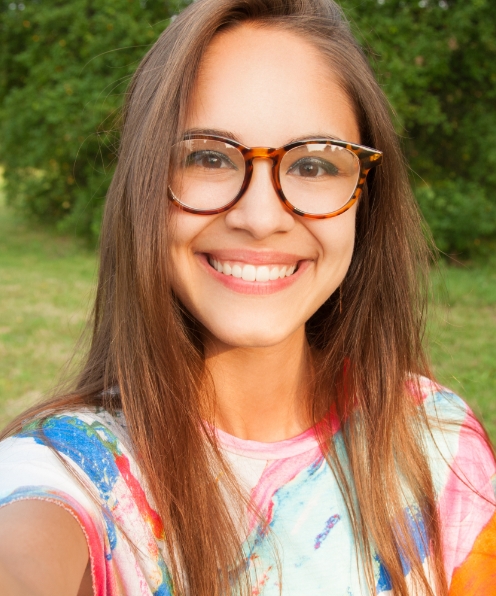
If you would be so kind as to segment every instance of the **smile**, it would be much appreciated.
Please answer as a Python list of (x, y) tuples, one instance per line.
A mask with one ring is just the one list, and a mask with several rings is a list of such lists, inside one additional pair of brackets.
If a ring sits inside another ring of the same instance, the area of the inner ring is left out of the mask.
[(292, 276), (297, 270), (298, 264), (290, 265), (256, 265), (247, 263), (223, 261), (217, 260), (208, 255), (208, 261), (211, 267), (223, 275), (230, 276), (250, 282), (266, 282), (281, 279)]

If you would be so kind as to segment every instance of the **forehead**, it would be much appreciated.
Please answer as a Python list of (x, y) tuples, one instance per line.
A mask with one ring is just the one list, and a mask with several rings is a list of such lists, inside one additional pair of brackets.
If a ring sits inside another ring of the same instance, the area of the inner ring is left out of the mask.
[(187, 128), (206, 128), (232, 132), (239, 141), (249, 146), (282, 146), (294, 138), (321, 135), (332, 136), (353, 142), (360, 142), (358, 127), (352, 105), (329, 61), (321, 51), (299, 34), (277, 28), (243, 25), (217, 35), (209, 46), (202, 60), (189, 108)]

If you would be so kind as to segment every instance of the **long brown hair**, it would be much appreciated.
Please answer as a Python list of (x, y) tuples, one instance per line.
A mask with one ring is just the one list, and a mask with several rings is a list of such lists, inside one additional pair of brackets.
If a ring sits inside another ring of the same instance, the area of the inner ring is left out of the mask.
[[(33, 416), (89, 404), (123, 410), (136, 453), (164, 526), (176, 594), (188, 592), (195, 596), (212, 596), (248, 590), (249, 582), (241, 571), (235, 588), (232, 575), (242, 557), (240, 539), (212, 470), (212, 450), (218, 466), (226, 466), (212, 436), (204, 434), (205, 400), (215, 400), (205, 378), (202, 348), (192, 319), (171, 292), (170, 275), (167, 186), (170, 146), (179, 139), (199, 66), (207, 45), (218, 32), (247, 23), (260, 27), (281, 28), (303, 36), (321, 51), (353, 102), (361, 134), (361, 142), (384, 152), (384, 163), (371, 174), (358, 208), (355, 252), (339, 296), (332, 295), (307, 324), (308, 340), (318, 355), (314, 391), (309, 406), (315, 425), (334, 407), (340, 419), (347, 458), (346, 465), (338, 458), (334, 442), (322, 435), (322, 446), (345, 496), (370, 593), (375, 592), (371, 550), (375, 547), (397, 595), (408, 595), (401, 561), (408, 558), (413, 583), (425, 594), (448, 594), (442, 561), (440, 530), (432, 481), (422, 443), (426, 421), (405, 383), (416, 374), (430, 374), (422, 343), (425, 307), (425, 278), (429, 258), (419, 216), (409, 188), (406, 170), (385, 98), (339, 7), (331, 0), (199, 0), (184, 10), (168, 27), (140, 64), (127, 94), (118, 164), (108, 195), (101, 236), (101, 260), (90, 350), (73, 391), (29, 412)], [(434, 588), (424, 571), (405, 511), (406, 504), (418, 509), (426, 529)], [(15, 432), (22, 424), (17, 420), (4, 434)], [(229, 489), (237, 494), (234, 481)]]

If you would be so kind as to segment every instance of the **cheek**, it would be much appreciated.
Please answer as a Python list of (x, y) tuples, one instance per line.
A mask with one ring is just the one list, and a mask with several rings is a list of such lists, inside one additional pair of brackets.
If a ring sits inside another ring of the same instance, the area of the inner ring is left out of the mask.
[(180, 288), (186, 284), (191, 273), (193, 253), (192, 247), (196, 239), (202, 231), (207, 223), (202, 217), (182, 211), (174, 207), (169, 220), (170, 255), (172, 280), (172, 286), (175, 291), (180, 293)]
[(338, 217), (322, 220), (308, 220), (307, 227), (319, 244), (321, 252), (321, 267), (327, 271), (329, 275), (339, 275), (344, 277), (351, 261), (355, 240), (356, 205)]
[(193, 239), (199, 232), (199, 228), (201, 224), (198, 217), (195, 218), (194, 216), (175, 207), (173, 207), (170, 215), (169, 224), (170, 244), (172, 249), (177, 252), (189, 245)]

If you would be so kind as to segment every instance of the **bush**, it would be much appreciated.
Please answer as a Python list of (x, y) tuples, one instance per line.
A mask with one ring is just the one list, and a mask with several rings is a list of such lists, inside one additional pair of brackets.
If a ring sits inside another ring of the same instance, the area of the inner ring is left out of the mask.
[(131, 76), (140, 60), (169, 22), (168, 18), (176, 5), (134, 0), (102, 0), (98, 3), (88, 0), (37, 2), (25, 0), (23, 5), (4, 1), (0, 17), (2, 39), (0, 93), (0, 161), (4, 164), (7, 201), (18, 210), (41, 221), (93, 237), (98, 235), (102, 206), (112, 173), (118, 139), (118, 118), (124, 92)]
[(495, 211), (496, 197), (492, 190), (496, 185), (496, 14), (494, 0), (364, 0), (358, 3), (353, 0), (341, 0), (342, 4), (355, 32), (368, 50), (368, 54), (396, 114), (397, 130), (402, 137), (407, 159), (411, 167), (414, 186), (427, 183), (429, 188), (420, 188), (417, 194), (419, 202), (437, 243), (442, 250), (468, 256), (479, 252), (488, 241), (496, 241)]
[(444, 253), (452, 256), (486, 254), (492, 249), (492, 241), (496, 236), (496, 204), (488, 199), (484, 188), (476, 184), (462, 180), (458, 180), (432, 186), (425, 186), (417, 188), (416, 195), (424, 215), (430, 227), (438, 248)]

